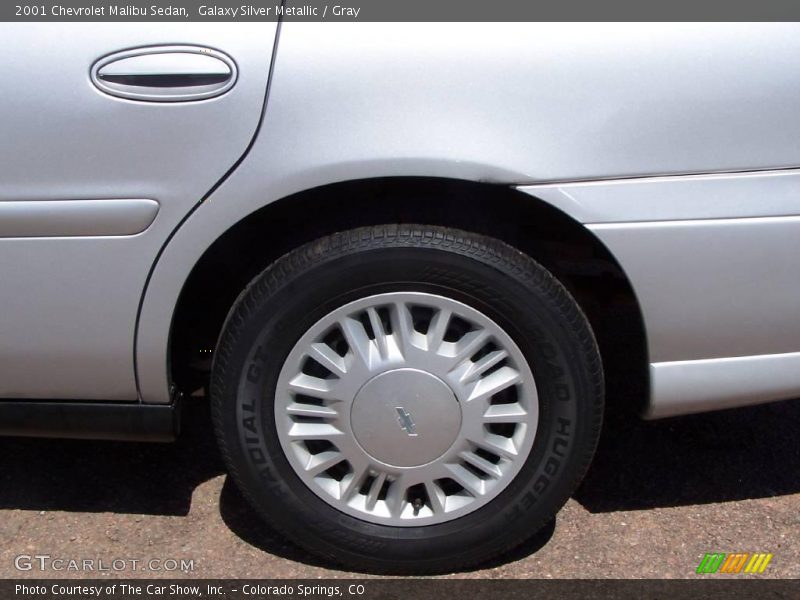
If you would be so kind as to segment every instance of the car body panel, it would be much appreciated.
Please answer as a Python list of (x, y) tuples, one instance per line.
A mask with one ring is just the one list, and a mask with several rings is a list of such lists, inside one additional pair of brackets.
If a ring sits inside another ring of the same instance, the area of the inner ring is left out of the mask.
[[(643, 306), (652, 361), (656, 362), (800, 351), (797, 327), (786, 322), (797, 315), (798, 284), (794, 276), (797, 223), (795, 219), (762, 221), (756, 217), (799, 215), (797, 173), (771, 172), (745, 175), (721, 171), (785, 169), (800, 164), (800, 116), (793, 100), (800, 92), (800, 79), (792, 65), (800, 47), (800, 26), (793, 24), (455, 24), (373, 24), (368, 26), (286, 23), (283, 27), (264, 127), (248, 158), (227, 182), (183, 224), (157, 264), (143, 303), (137, 354), (142, 398), (149, 402), (168, 402), (167, 330), (185, 275), (209, 245), (231, 225), (269, 203), (305, 189), (338, 181), (375, 177), (415, 175), (532, 185), (523, 190), (548, 201), (590, 229), (619, 260)], [(750, 222), (696, 222), (742, 216), (757, 218)], [(718, 173), (708, 177), (663, 177), (664, 174)], [(760, 293), (765, 287), (774, 291), (767, 300)], [(627, 178), (626, 183), (590, 180)], [(643, 226), (614, 223), (644, 220)], [(583, 186), (573, 202), (567, 194)], [(707, 243), (708, 235), (720, 236), (716, 244)], [(648, 221), (672, 221), (654, 227)]]
[(782, 171), (698, 176), (662, 177), (524, 187), (520, 189), (550, 203), (585, 223), (616, 258), (634, 286), (646, 326), (650, 369), (651, 393), (645, 417), (656, 418), (797, 397), (800, 393), (800, 278), (797, 270), (800, 253), (800, 197), (800, 171)]
[(646, 325), (650, 361), (662, 362), (793, 352), (800, 350), (800, 319), (796, 318), (800, 301), (800, 278), (797, 273), (800, 250), (800, 196), (800, 171), (786, 171), (638, 179), (524, 187), (520, 189), (561, 209), (586, 225), (607, 247), (628, 276), (636, 292)]
[[(0, 36), (18, 59), (2, 61), (0, 75), (11, 93), (0, 94), (3, 142), (0, 146), (0, 213), (17, 215), (3, 224), (0, 248), (0, 398), (36, 398), (138, 400), (132, 352), (137, 312), (147, 275), (162, 245), (189, 211), (244, 153), (256, 130), (262, 111), (276, 28), (275, 23), (217, 25), (193, 23), (81, 23), (69, 24), (16, 23), (0, 25)], [(223, 48), (239, 65), (239, 81), (226, 95), (200, 102), (163, 104), (129, 101), (103, 94), (90, 82), (90, 68), (101, 57), (130, 47), (177, 43)], [(131, 226), (131, 205), (123, 200), (139, 198), (158, 203), (158, 214), (148, 227)], [(88, 219), (88, 209), (103, 212), (102, 223), (75, 222), (75, 217)], [(32, 207), (36, 202), (64, 202), (54, 213)], [(43, 222), (35, 229), (20, 214), (40, 213)], [(76, 214), (74, 200), (84, 202)]]
[[(158, 131), (142, 146), (141, 133), (131, 125), (124, 163), (84, 187), (65, 165), (57, 166), (39, 189), (26, 187), (23, 176), (0, 189), (0, 199), (111, 198), (155, 198), (162, 208), (146, 232), (120, 239), (11, 241), (17, 249), (28, 243), (38, 273), (55, 273), (55, 281), (37, 280), (29, 273), (14, 274), (25, 294), (2, 323), (15, 341), (31, 329), (33, 318), (53, 308), (54, 300), (34, 300), (27, 314), (21, 303), (28, 294), (45, 297), (60, 289), (67, 302), (59, 316), (85, 311), (71, 327), (48, 317), (52, 332), (26, 347), (38, 361), (60, 355), (77, 332), (84, 340), (50, 387), (86, 397), (136, 395), (124, 366), (124, 344), (133, 344), (130, 311), (142, 295), (134, 351), (139, 398), (146, 403), (170, 403), (169, 345), (175, 307), (189, 273), (216, 239), (242, 219), (273, 202), (308, 189), (341, 181), (394, 176), (420, 176), (498, 183), (516, 187), (559, 208), (605, 244), (629, 278), (642, 306), (653, 365), (800, 351), (796, 325), (780, 326), (797, 317), (797, 171), (800, 164), (800, 79), (795, 64), (800, 48), (800, 25), (784, 23), (746, 24), (474, 24), (283, 23), (263, 123), (245, 159), (201, 204), (198, 200), (236, 159), (219, 151), (220, 135), (207, 129), (208, 119), (195, 120), (202, 140), (176, 138), (174, 128)], [(240, 59), (252, 42), (226, 25), (176, 39), (155, 36), (152, 43), (197, 44), (215, 47), (236, 59), (241, 79), (229, 94), (199, 104), (226, 109), (228, 126), (255, 132), (255, 91), (248, 92), (248, 111), (223, 104), (239, 94), (252, 67), (267, 75), (268, 56), (247, 65)], [(159, 181), (133, 181), (148, 150), (171, 151), (188, 140), (194, 141), (171, 188)], [(78, 115), (112, 110), (94, 98)], [(0, 273), (14, 273), (18, 261), (0, 259)], [(778, 387), (786, 393), (793, 388), (791, 376)], [(203, 186), (186, 175), (202, 171)], [(654, 385), (652, 403), (667, 386)], [(9, 324), (15, 311), (24, 315), (19, 324)], [(10, 368), (22, 369), (21, 359), (11, 358)], [(105, 281), (125, 284), (105, 291)], [(36, 396), (46, 384), (31, 383)], [(128, 101), (104, 98), (111, 105)]]
[(651, 362), (662, 362), (785, 353), (800, 350), (800, 319), (796, 319), (800, 303), (800, 277), (797, 272), (800, 253), (800, 216), (607, 224), (590, 225), (591, 229), (611, 251), (625, 270), (636, 292), (646, 325), (650, 358)]

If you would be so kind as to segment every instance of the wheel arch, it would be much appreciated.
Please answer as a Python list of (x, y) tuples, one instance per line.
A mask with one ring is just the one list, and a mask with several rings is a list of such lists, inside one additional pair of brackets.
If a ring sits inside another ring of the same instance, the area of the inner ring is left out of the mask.
[(636, 398), (624, 405), (641, 411), (647, 400), (649, 384), (645, 326), (635, 293), (627, 276), (606, 247), (584, 226), (545, 202), (504, 185), (434, 177), (381, 177), (328, 184), (295, 193), (258, 208), (231, 226), (208, 246), (185, 280), (171, 316), (168, 356), (169, 379), (185, 394), (204, 387), (215, 343), (231, 305), (250, 280), (271, 262), (298, 245), (333, 232), (354, 227), (393, 222), (450, 226), (501, 239), (537, 260), (563, 282), (586, 313), (596, 335), (604, 363), (610, 407), (621, 396)]

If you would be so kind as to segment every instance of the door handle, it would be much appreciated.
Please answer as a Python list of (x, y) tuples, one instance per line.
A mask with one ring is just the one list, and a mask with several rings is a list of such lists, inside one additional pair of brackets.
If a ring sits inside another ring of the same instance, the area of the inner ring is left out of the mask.
[(236, 83), (237, 73), (235, 62), (222, 52), (198, 46), (156, 46), (123, 51), (101, 58), (91, 68), (91, 78), (96, 87), (105, 93), (118, 97), (134, 100), (156, 102), (179, 102), (206, 99), (220, 95), (228, 91)]

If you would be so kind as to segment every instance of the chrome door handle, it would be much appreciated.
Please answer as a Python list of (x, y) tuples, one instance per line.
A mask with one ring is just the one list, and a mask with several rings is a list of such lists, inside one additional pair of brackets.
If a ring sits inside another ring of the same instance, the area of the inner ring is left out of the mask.
[(105, 57), (97, 61), (91, 69), (92, 82), (102, 91), (114, 96), (135, 100), (157, 102), (176, 102), (206, 99), (225, 93), (234, 85), (237, 77), (236, 65), (230, 57), (218, 51), (196, 46), (156, 46), (123, 51)]

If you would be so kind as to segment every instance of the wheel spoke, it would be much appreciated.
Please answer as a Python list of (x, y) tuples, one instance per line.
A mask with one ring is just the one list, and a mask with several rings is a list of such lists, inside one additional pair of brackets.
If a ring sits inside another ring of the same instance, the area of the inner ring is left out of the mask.
[(481, 399), (485, 400), (511, 386), (520, 382), (520, 375), (518, 371), (509, 367), (503, 367), (488, 376), (478, 381), (472, 390), (467, 400), (468, 402), (472, 402)]
[(345, 477), (341, 483), (341, 499), (346, 501), (353, 497), (362, 484), (367, 474), (367, 468), (365, 464), (360, 463), (350, 464), (353, 469), (353, 472)]
[(365, 505), (367, 510), (374, 510), (377, 503), (380, 492), (384, 485), (387, 476), (386, 472), (380, 472), (373, 480), (368, 491)]
[(331, 380), (326, 380), (300, 373), (293, 378), (288, 384), (289, 391), (298, 394), (306, 395), (312, 397), (323, 400), (337, 400)]
[(475, 497), (482, 496), (485, 492), (485, 484), (483, 480), (460, 464), (448, 464), (447, 467), (451, 477), (469, 493)]
[(465, 461), (493, 478), (498, 478), (502, 475), (502, 471), (499, 466), (485, 459), (470, 451), (464, 451), (458, 455)]
[(405, 302), (395, 302), (392, 306), (392, 310), (390, 316), (393, 330), (401, 353), (407, 359), (413, 345), (413, 340), (417, 332), (415, 331), (411, 314)]
[(443, 490), (438, 485), (432, 481), (425, 481), (425, 490), (431, 505), (431, 509), (435, 515), (438, 514), (443, 514), (445, 511), (445, 507), (446, 497)]
[(306, 472), (312, 476), (316, 476), (344, 460), (344, 456), (339, 452), (334, 450), (324, 452), (310, 456), (306, 465)]
[(427, 336), (428, 350), (432, 352), (437, 352), (443, 341), (452, 316), (452, 311), (443, 307), (435, 313), (430, 323)]
[(384, 329), (383, 324), (376, 308), (371, 306), (367, 311), (368, 317), (374, 334), (380, 357), (384, 360), (388, 359), (389, 354), (388, 337)]
[(352, 352), (365, 366), (369, 367), (371, 363), (370, 349), (371, 341), (362, 323), (356, 319), (348, 316), (340, 321), (340, 325), (344, 336)]
[(471, 363), (460, 378), (461, 383), (470, 383), (482, 377), (484, 373), (508, 357), (508, 352), (502, 349), (491, 352), (476, 362)]
[(457, 365), (471, 356), (485, 345), (490, 338), (489, 332), (484, 329), (478, 329), (466, 333), (459, 341), (455, 343), (455, 353), (452, 359), (452, 363)]
[(310, 344), (309, 351), (309, 355), (322, 365), (333, 373), (338, 376), (346, 375), (347, 369), (345, 358), (338, 355), (331, 347), (326, 344), (321, 342)]
[(305, 417), (328, 418), (334, 418), (338, 417), (338, 412), (332, 408), (324, 406), (317, 406), (308, 404), (294, 403), (287, 407), (286, 412), (291, 415)]
[(519, 454), (513, 440), (496, 434), (487, 433), (480, 439), (473, 439), (469, 441), (477, 446), (482, 446), (494, 453), (511, 460), (516, 460)]
[(293, 423), (287, 435), (292, 439), (307, 440), (327, 440), (332, 437), (342, 436), (344, 433), (334, 426), (326, 423), (311, 423), (302, 422), (298, 423)]
[(404, 477), (400, 475), (390, 484), (386, 498), (386, 503), (391, 515), (394, 517), (400, 517), (406, 504), (406, 492), (409, 487), (405, 481)]
[(529, 417), (527, 411), (517, 402), (512, 404), (501, 404), (489, 406), (483, 416), (484, 423), (518, 423), (525, 422)]

